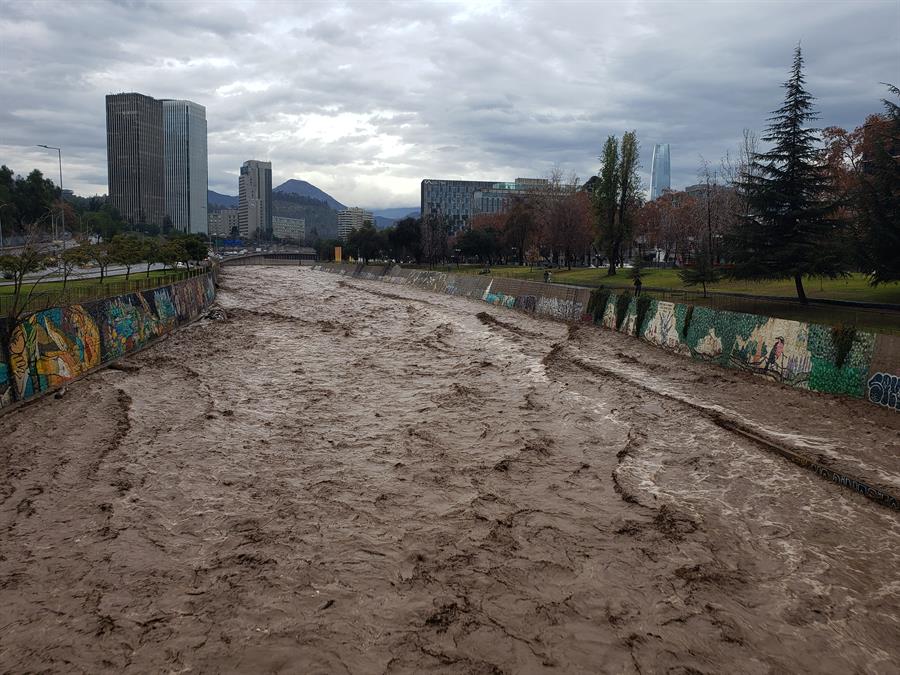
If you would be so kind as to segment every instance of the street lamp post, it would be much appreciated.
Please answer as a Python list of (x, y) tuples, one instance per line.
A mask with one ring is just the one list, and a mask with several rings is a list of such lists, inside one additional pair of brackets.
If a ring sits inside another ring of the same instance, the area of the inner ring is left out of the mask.
[(60, 203), (61, 203), (61, 214), (62, 234), (65, 235), (65, 214), (63, 188), (62, 168), (61, 159), (61, 148), (40, 144), (36, 146), (48, 149), (58, 151), (59, 171)]

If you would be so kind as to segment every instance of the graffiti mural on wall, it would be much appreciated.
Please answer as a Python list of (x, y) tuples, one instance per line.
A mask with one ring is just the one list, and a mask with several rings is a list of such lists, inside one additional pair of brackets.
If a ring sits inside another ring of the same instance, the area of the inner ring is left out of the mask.
[(682, 342), (678, 324), (677, 307), (674, 303), (652, 300), (642, 337), (653, 344), (664, 348), (682, 353), (689, 353), (688, 347)]
[(879, 372), (872, 375), (867, 384), (868, 388), (868, 400), (873, 403), (900, 411), (900, 376), (898, 376), (883, 372)]
[(197, 283), (182, 283), (174, 286), (174, 305), (177, 312), (177, 318), (182, 321), (193, 319), (201, 313), (214, 297), (214, 288), (210, 277), (199, 277), (188, 281), (197, 281)]
[(87, 304), (53, 308), (26, 316), (13, 331), (8, 347), (10, 364), (0, 363), (0, 408), (16, 400), (23, 400), (58, 387), (107, 361), (139, 348), (151, 340), (173, 329), (178, 322), (195, 318), (213, 301), (215, 292), (213, 281), (208, 274), (189, 279), (172, 286), (119, 296)]
[(808, 346), (808, 328), (807, 324), (779, 319), (772, 319), (758, 325), (747, 335), (736, 335), (729, 357), (731, 364), (735, 367), (780, 382), (795, 386), (806, 387), (811, 367), (811, 357)]
[(14, 329), (9, 346), (12, 384), (20, 398), (26, 398), (56, 387), (98, 365), (101, 359), (101, 349), (99, 331), (93, 318), (82, 305), (74, 305), (63, 308), (55, 308), (29, 315)]
[(510, 295), (506, 295), (502, 293), (497, 293), (492, 291), (493, 284), (491, 282), (485, 291), (482, 299), (486, 302), (490, 304), (512, 308), (515, 303), (515, 297)]

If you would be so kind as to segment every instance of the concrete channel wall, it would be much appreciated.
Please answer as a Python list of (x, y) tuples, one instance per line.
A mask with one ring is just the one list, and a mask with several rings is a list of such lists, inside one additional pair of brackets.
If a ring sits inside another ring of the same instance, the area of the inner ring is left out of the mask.
[(139, 350), (154, 340), (201, 315), (215, 299), (214, 271), (162, 287), (102, 299), (81, 304), (53, 308), (26, 315), (13, 330), (8, 348), (9, 364), (0, 359), (0, 411), (18, 401), (25, 401), (57, 389), (73, 379), (120, 357)]
[(414, 286), (428, 290), (466, 297), (556, 320), (593, 322), (603, 327), (637, 337), (647, 342), (682, 355), (751, 373), (769, 380), (804, 389), (865, 399), (872, 403), (900, 412), (900, 337), (857, 331), (849, 349), (840, 360), (831, 326), (659, 301), (648, 298), (639, 302), (627, 293), (539, 282), (384, 266), (318, 263), (314, 269), (360, 278)]

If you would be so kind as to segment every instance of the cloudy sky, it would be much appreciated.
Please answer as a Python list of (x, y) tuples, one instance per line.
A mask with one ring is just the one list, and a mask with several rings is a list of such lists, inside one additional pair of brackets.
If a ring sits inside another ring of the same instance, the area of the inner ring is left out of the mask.
[(82, 195), (107, 192), (104, 94), (133, 90), (160, 98), (185, 98), (206, 106), (209, 129), (209, 187), (236, 195), (239, 164), (249, 158), (272, 160), (275, 185), (289, 178), (305, 178), (346, 204), (379, 207), (417, 205), (422, 177), (507, 180), (545, 175), (555, 164), (584, 178), (597, 171), (600, 148), (607, 135), (637, 130), (647, 184), (653, 143), (671, 143), (673, 188), (695, 182), (701, 155), (714, 163), (740, 140), (742, 128), (763, 129), (768, 112), (779, 106), (794, 46), (801, 41), (807, 64), (808, 88), (818, 99), (822, 125), (854, 126), (879, 109), (885, 81), (900, 84), (900, 0), (809, 2), (444, 2), (440, 3), (161, 2), (35, 2), (0, 0), (0, 161), (22, 174), (36, 167), (56, 179), (56, 155), (32, 146), (39, 143), (63, 147), (64, 185)]

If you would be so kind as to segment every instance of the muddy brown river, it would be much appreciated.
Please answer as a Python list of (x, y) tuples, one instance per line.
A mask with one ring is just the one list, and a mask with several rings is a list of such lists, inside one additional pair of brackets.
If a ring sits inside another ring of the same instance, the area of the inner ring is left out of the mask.
[(227, 320), (202, 319), (143, 352), (70, 386), (62, 399), (47, 398), (0, 418), (0, 668), (3, 672), (484, 673), (896, 673), (900, 646), (900, 515), (789, 462), (698, 412), (697, 405), (713, 408), (795, 446), (844, 463), (885, 486), (900, 487), (900, 417), (871, 405), (781, 387), (672, 355), (613, 332), (547, 321), (460, 298), (292, 267), (227, 269), (218, 298)]

